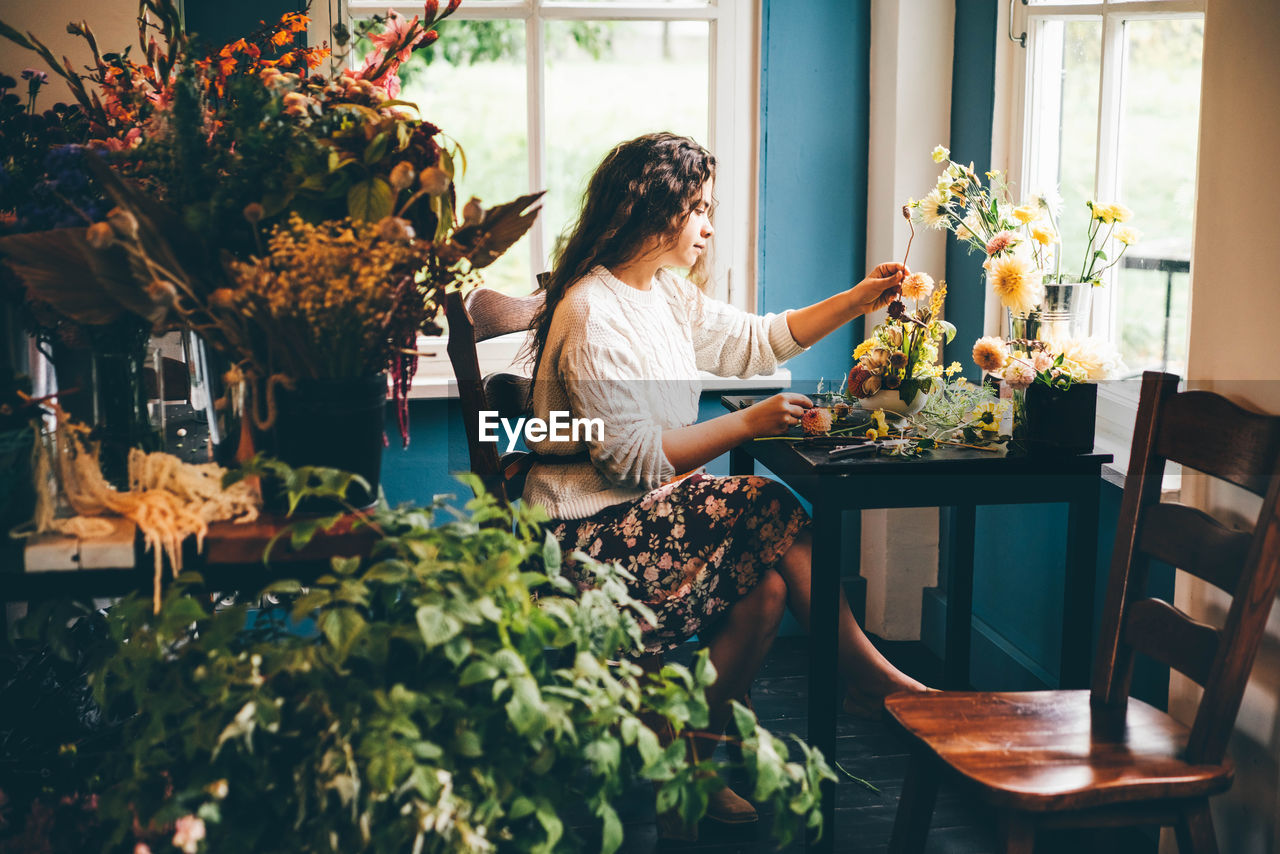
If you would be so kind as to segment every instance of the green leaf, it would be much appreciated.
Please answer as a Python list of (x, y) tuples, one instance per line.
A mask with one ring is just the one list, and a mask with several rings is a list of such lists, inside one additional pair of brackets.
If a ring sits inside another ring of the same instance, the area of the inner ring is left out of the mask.
[(480, 660), (471, 663), (464, 669), (459, 678), (459, 685), (464, 687), (496, 679), (501, 673), (490, 661)]
[(447, 642), (459, 633), (462, 629), (462, 623), (456, 618), (444, 612), (438, 605), (423, 605), (416, 613), (416, 619), (420, 634), (427, 648), (431, 649)]
[(954, 324), (944, 320), (939, 320), (935, 322), (943, 331), (945, 336), (944, 343), (949, 343), (955, 338), (957, 330)]
[(474, 730), (467, 728), (461, 728), (455, 735), (455, 747), (462, 756), (473, 758), (482, 756), (484, 752), (480, 737)]
[(596, 813), (603, 821), (601, 849), (602, 854), (612, 854), (621, 847), (623, 840), (623, 826), (616, 811), (608, 801), (602, 800), (597, 807)]
[(550, 530), (547, 530), (542, 551), (542, 556), (546, 575), (559, 575), (562, 564), (562, 553), (559, 543)]
[(531, 849), (534, 854), (552, 854), (563, 834), (563, 823), (557, 814), (553, 803), (545, 799), (539, 799), (536, 814), (538, 820), (546, 832), (546, 839)]
[(508, 817), (514, 821), (532, 814), (535, 810), (535, 805), (533, 801), (526, 797), (522, 796), (517, 796), (513, 802), (508, 812)]
[(344, 661), (349, 654), (352, 646), (367, 627), (366, 620), (352, 607), (336, 607), (323, 612), (319, 619), (319, 627), (337, 653), (339, 661)]
[(376, 222), (391, 214), (394, 202), (392, 189), (387, 181), (378, 176), (356, 184), (351, 187), (347, 195), (347, 203), (348, 213), (354, 220), (361, 221)]
[(377, 163), (385, 157), (390, 146), (391, 142), (391, 135), (384, 131), (376, 134), (365, 149), (363, 157), (365, 165), (372, 165)]

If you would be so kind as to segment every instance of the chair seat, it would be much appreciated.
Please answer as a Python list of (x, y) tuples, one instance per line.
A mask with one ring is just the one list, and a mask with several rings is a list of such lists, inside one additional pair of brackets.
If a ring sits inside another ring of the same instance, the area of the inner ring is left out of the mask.
[(885, 700), (886, 709), (906, 730), (947, 765), (978, 785), (992, 805), (1034, 812), (1060, 812), (1156, 798), (1187, 798), (1211, 795), (1229, 789), (1234, 771), (1230, 765), (1193, 765), (1182, 760), (1188, 734), (1186, 727), (1150, 705), (1130, 697), (1125, 730), (1118, 738), (1107, 739), (1092, 730), (1089, 690), (1012, 693), (946, 692), (894, 694)]

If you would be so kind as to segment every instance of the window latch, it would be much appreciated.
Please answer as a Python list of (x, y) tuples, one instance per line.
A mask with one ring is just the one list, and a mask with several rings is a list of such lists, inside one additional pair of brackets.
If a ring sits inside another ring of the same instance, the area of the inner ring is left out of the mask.
[[(1019, 44), (1019, 46), (1025, 49), (1026, 45), (1027, 34), (1025, 30), (1018, 36), (1013, 36), (1013, 17), (1015, 0), (1009, 0), (1008, 29), (1008, 36), (1010, 40)], [(1023, 6), (1028, 5), (1028, 0), (1021, 0)]]

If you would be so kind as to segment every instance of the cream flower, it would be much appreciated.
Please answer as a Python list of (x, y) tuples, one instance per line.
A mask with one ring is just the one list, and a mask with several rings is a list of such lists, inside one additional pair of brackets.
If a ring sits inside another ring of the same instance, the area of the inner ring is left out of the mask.
[(914, 300), (925, 299), (929, 297), (933, 291), (935, 284), (934, 280), (927, 273), (914, 273), (902, 280), (901, 287), (902, 296)]
[(1046, 371), (1053, 367), (1055, 359), (1050, 353), (1043, 351), (1036, 351), (1032, 358), (1032, 365), (1036, 372), (1041, 372)]
[(918, 203), (918, 209), (920, 213), (920, 221), (929, 228), (940, 229), (945, 228), (948, 224), (948, 211), (947, 206), (950, 200), (950, 196), (945, 189), (936, 187)]
[(1031, 365), (1020, 359), (1013, 359), (1005, 366), (1002, 377), (1004, 381), (1011, 389), (1020, 390), (1029, 387), (1035, 379), (1035, 372)]
[(1031, 223), (1040, 217), (1040, 211), (1036, 205), (1032, 204), (1025, 204), (1014, 208), (1013, 215), (1020, 223), (1025, 224)]
[(980, 229), (979, 221), (976, 211), (970, 210), (964, 218), (961, 223), (956, 226), (955, 233), (958, 239), (963, 240), (979, 240), (978, 234)]
[(1006, 350), (1004, 341), (997, 337), (988, 336), (978, 339), (975, 343), (972, 353), (973, 361), (983, 370), (989, 372), (997, 372), (1004, 367), (1006, 360)]
[(1016, 313), (1027, 313), (1043, 300), (1043, 285), (1040, 271), (1026, 255), (1016, 252), (988, 258), (984, 265), (992, 284), (993, 289), (1005, 307)]
[(1119, 354), (1111, 343), (1102, 339), (1090, 337), (1083, 339), (1070, 339), (1062, 342), (1061, 348), (1064, 358), (1064, 367), (1069, 367), (1067, 363), (1078, 366), (1088, 382), (1098, 382), (1112, 378), (1122, 372), (1124, 367)]
[(1124, 245), (1129, 246), (1137, 242), (1140, 238), (1140, 232), (1130, 227), (1122, 227), (1115, 230), (1114, 237)]
[(945, 147), (941, 145), (937, 145), (932, 151), (931, 155), (933, 162), (940, 164), (949, 158), (949, 150)]
[(187, 854), (196, 854), (200, 843), (206, 836), (206, 829), (204, 821), (198, 817), (191, 814), (178, 819), (175, 824), (175, 833), (172, 839), (172, 844)]

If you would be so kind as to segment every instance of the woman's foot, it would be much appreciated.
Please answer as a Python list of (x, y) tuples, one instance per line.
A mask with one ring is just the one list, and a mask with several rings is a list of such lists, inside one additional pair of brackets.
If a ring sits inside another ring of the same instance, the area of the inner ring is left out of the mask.
[(886, 679), (873, 687), (848, 687), (841, 707), (846, 713), (866, 719), (877, 720), (883, 715), (885, 698), (891, 694), (904, 691), (923, 693), (935, 690), (899, 672), (898, 678)]

